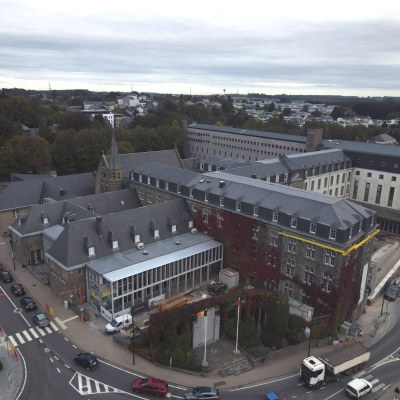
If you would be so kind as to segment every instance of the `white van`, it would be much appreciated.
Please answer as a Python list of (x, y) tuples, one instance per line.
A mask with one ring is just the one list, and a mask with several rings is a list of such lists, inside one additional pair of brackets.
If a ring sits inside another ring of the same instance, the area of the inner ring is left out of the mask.
[(355, 398), (359, 398), (370, 392), (372, 389), (372, 384), (366, 380), (357, 378), (348, 383), (345, 390), (347, 394), (351, 397)]
[(109, 334), (113, 334), (119, 331), (120, 331), (120, 329), (132, 326), (133, 324), (132, 316), (129, 314), (124, 314), (126, 315), (121, 315), (112, 320), (111, 322), (107, 324), (105, 328), (105, 332)]

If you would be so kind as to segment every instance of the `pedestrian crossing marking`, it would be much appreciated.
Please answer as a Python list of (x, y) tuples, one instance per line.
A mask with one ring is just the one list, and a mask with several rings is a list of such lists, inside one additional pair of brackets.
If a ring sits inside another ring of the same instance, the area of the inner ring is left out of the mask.
[(373, 386), (374, 385), (379, 382), (379, 379), (375, 379), (370, 382)]
[(382, 389), (386, 386), (384, 383), (382, 383), (372, 389), (372, 392), (375, 393)]
[(41, 336), (45, 336), (47, 334), (43, 331), (44, 330), (38, 327), (37, 330), (40, 334)]
[(25, 330), (22, 332), (28, 341), (31, 341), (32, 339), (28, 332)]
[(76, 372), (72, 378), (69, 383), (76, 391), (82, 395), (87, 395), (99, 393), (108, 393), (112, 392), (117, 393), (126, 393), (118, 389), (108, 385), (104, 383), (88, 377), (80, 373)]
[(50, 325), (54, 331), (57, 331), (55, 332), (59, 331), (59, 328), (51, 321), (50, 321)]
[(36, 332), (34, 328), (30, 328), (29, 330), (36, 340), (37, 338), (38, 340), (39, 336)]
[(16, 335), (20, 343), (23, 344), (25, 343), (25, 341), (20, 333), (16, 333)]
[(17, 345), (22, 345), (35, 339), (39, 339), (40, 342), (40, 338), (47, 335), (58, 331), (59, 329), (54, 325), (56, 329), (53, 330), (48, 326), (44, 328), (34, 327), (24, 330), (13, 335), (9, 335), (8, 337), (11, 343), (15, 347), (19, 346)]

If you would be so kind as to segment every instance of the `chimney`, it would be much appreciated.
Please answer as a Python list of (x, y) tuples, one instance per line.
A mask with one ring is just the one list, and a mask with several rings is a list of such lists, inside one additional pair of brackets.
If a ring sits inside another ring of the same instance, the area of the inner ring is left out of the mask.
[(103, 227), (102, 218), (101, 216), (97, 216), (96, 219), (96, 231), (99, 237), (102, 237), (103, 235)]
[(83, 239), (84, 242), (84, 246), (87, 250), (89, 247), (89, 241), (87, 236), (84, 236)]
[(254, 179), (257, 179), (257, 174), (254, 173), (250, 176)]
[(64, 196), (66, 194), (66, 190), (64, 188), (60, 188), (59, 191), (60, 197)]
[(225, 181), (221, 180), (219, 182), (219, 188), (221, 188), (225, 187)]

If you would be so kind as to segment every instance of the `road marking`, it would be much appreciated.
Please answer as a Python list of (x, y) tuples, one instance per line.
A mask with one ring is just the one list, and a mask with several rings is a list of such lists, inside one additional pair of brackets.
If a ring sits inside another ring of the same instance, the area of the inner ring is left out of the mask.
[(17, 333), (15, 334), (18, 339), (22, 345), (23, 343), (24, 345), (25, 341), (20, 333)]
[(15, 348), (16, 346), (17, 348), (18, 344), (14, 338), (12, 337), (14, 336), (10, 336), (8, 337), (11, 342)]
[(37, 331), (39, 332), (41, 336), (45, 336), (46, 334), (41, 328), (37, 327)]
[(36, 332), (34, 328), (31, 328), (29, 329), (31, 333), (34, 337), (36, 339), (40, 338), (39, 337), (39, 336)]
[(61, 372), (59, 368), (58, 367), (57, 370), (60, 374)]
[(26, 330), (25, 330), (22, 332), (27, 339), (29, 341), (33, 340), (32, 339)]
[(98, 381), (93, 382), (95, 383), (95, 386), (96, 392), (100, 392), (100, 385)]
[(52, 332), (52, 330), (47, 326), (46, 325), (45, 329), (47, 332), (47, 333), (51, 334)]
[(54, 318), (54, 319), (62, 329), (67, 329), (67, 326), (57, 317)]
[(376, 387), (372, 389), (372, 392), (375, 393), (380, 390), (384, 387), (386, 386), (384, 385), (386, 384), (382, 383)]
[(51, 320), (50, 324), (54, 331), (57, 331), (55, 332), (59, 331), (59, 329)]
[(379, 379), (375, 379), (370, 382), (373, 386), (374, 385), (379, 382)]

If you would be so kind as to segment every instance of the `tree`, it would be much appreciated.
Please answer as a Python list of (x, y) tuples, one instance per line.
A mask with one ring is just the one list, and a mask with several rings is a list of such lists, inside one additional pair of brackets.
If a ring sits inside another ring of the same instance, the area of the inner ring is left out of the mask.
[(68, 113), (63, 113), (60, 117), (59, 125), (60, 123), (59, 129), (62, 130), (73, 129), (77, 131), (84, 129), (89, 128), (91, 124), (90, 118), (85, 114), (78, 112), (66, 112)]
[(282, 111), (282, 115), (285, 116), (290, 116), (292, 112), (291, 108), (284, 108)]
[(331, 113), (331, 117), (336, 121), (339, 117), (340, 118), (344, 117), (345, 113), (345, 112), (344, 108), (337, 106), (335, 106), (332, 111)]
[(51, 162), (52, 162), (50, 146), (46, 140), (39, 136), (34, 136), (18, 135), (13, 137), (7, 142), (11, 150), (9, 153), (13, 157), (17, 171), (15, 172), (26, 173), (47, 173), (51, 167)]
[(76, 147), (76, 136), (77, 134), (75, 130), (71, 129), (65, 130), (58, 131), (55, 137), (52, 147), (52, 153), (55, 166), (59, 175), (72, 174), (78, 172), (78, 168), (75, 151)]

